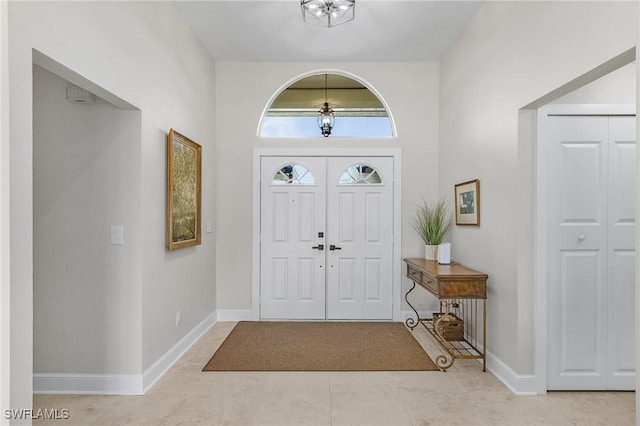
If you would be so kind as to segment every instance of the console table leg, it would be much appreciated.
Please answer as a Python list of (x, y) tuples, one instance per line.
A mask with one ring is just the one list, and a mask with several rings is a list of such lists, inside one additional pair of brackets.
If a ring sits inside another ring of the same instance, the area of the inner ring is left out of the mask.
[(419, 323), (419, 315), (417, 311), (409, 301), (408, 298), (409, 293), (413, 291), (416, 286), (416, 282), (412, 280), (412, 286), (407, 292), (405, 295), (405, 300), (409, 306), (414, 312), (416, 316), (415, 320), (411, 317), (407, 318), (406, 322), (405, 323), (412, 331)]
[(483, 347), (483, 372), (486, 372), (487, 345), (486, 336), (486, 332), (487, 328), (486, 321), (487, 317), (486, 312), (486, 299), (484, 299), (483, 302), (483, 343), (482, 341)]
[(454, 356), (450, 354), (451, 356), (451, 360), (447, 359), (447, 357), (443, 355), (438, 355), (440, 356), (436, 357), (435, 361), (438, 367), (442, 369), (443, 372), (447, 372), (445, 371), (452, 366), (455, 360)]

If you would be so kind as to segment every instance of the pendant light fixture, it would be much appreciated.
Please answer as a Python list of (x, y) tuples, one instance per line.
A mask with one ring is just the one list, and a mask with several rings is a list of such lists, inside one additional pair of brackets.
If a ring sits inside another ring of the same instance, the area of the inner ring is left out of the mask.
[(332, 27), (346, 23), (354, 19), (355, 15), (355, 0), (301, 0), (301, 6), (304, 22), (310, 23), (321, 26)]
[(318, 117), (317, 122), (322, 134), (325, 138), (329, 136), (334, 126), (335, 121), (334, 112), (329, 106), (327, 92), (328, 94), (328, 76), (329, 75), (325, 74), (325, 101), (323, 106), (318, 112)]

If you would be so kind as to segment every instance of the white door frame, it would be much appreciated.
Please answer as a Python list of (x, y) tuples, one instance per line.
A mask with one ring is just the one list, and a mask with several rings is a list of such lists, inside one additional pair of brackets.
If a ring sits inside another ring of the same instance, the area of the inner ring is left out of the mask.
[(281, 148), (253, 148), (252, 220), (252, 320), (260, 320), (260, 189), (260, 158), (267, 156), (315, 156), (330, 157), (334, 156), (373, 157), (378, 156), (393, 157), (394, 170), (393, 193), (393, 252), (392, 267), (393, 321), (402, 321), (401, 308), (402, 261), (401, 250), (401, 226), (402, 222), (401, 195), (401, 148), (296, 148), (285, 147)]
[[(566, 113), (566, 105), (560, 104), (556, 105), (548, 105), (539, 109), (537, 113), (536, 176), (536, 218), (535, 277), (535, 364), (536, 394), (547, 394), (547, 350), (548, 338), (547, 334), (548, 318), (547, 304), (548, 290), (547, 280), (548, 276), (547, 253), (548, 245), (548, 219), (547, 215), (548, 209), (548, 169), (547, 164), (548, 150), (546, 144), (546, 136), (541, 130), (541, 123), (544, 119), (543, 114), (554, 113)], [(591, 105), (585, 104), (581, 106), (580, 115), (599, 115), (636, 114), (635, 106), (623, 105)]]

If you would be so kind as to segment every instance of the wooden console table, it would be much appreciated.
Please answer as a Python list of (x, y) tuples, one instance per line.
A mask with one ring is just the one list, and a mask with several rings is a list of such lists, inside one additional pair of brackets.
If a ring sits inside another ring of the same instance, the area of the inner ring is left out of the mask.
[[(413, 285), (405, 295), (405, 300), (414, 312), (417, 318), (408, 318), (405, 323), (412, 330), (419, 324), (423, 325), (435, 338), (451, 357), (450, 361), (443, 355), (439, 355), (435, 360), (437, 365), (444, 371), (451, 367), (457, 358), (483, 360), (483, 371), (486, 371), (486, 304), (487, 294), (486, 283), (488, 276), (483, 273), (467, 268), (457, 263), (442, 265), (437, 262), (418, 258), (403, 259), (407, 266), (407, 277), (412, 280)], [(440, 301), (440, 314), (437, 319), (431, 318), (420, 318), (418, 312), (408, 300), (408, 296), (417, 285), (425, 289)], [(448, 339), (441, 333), (442, 320), (462, 320), (464, 325), (464, 334), (460, 341)], [(478, 300), (482, 305), (481, 342), (478, 332)], [(482, 344), (483, 350), (478, 349), (479, 344)]]

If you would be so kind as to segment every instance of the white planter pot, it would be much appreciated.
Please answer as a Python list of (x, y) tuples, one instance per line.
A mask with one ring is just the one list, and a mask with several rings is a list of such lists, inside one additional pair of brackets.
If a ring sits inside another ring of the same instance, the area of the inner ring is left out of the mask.
[(437, 258), (438, 249), (438, 245), (425, 245), (425, 254), (424, 258), (427, 260), (436, 260)]

